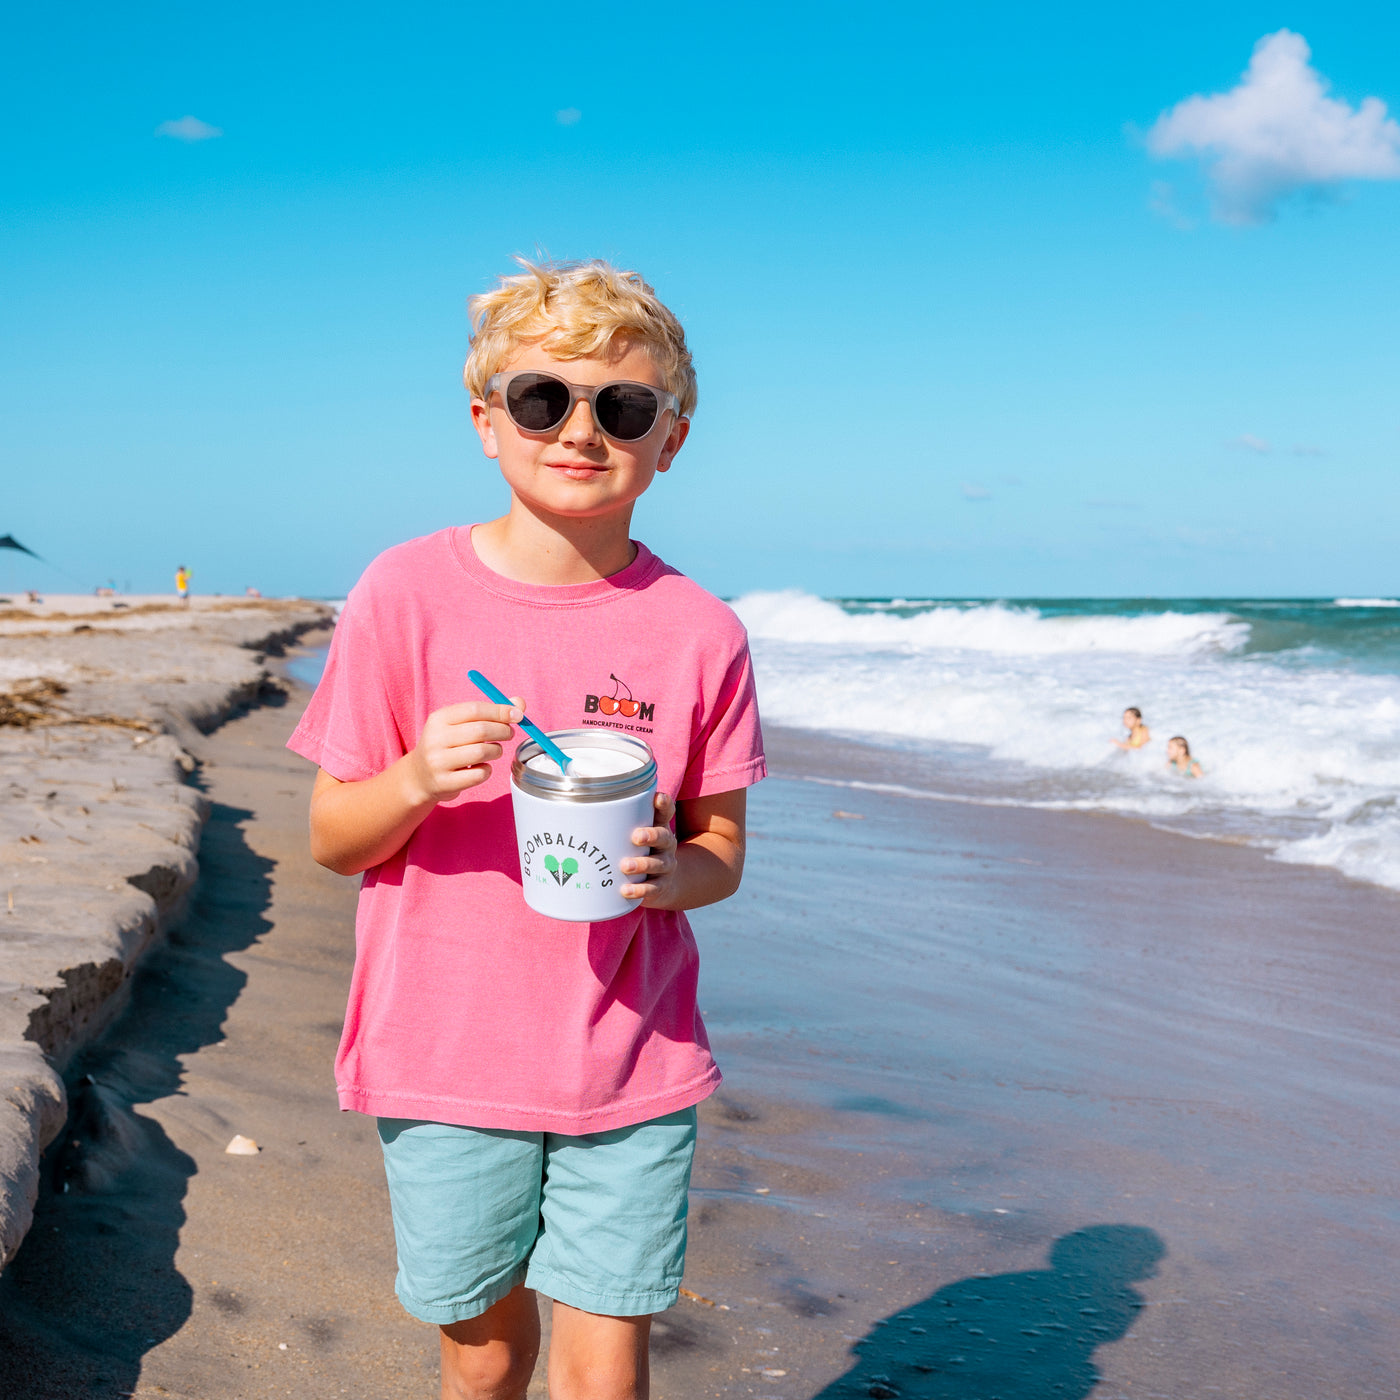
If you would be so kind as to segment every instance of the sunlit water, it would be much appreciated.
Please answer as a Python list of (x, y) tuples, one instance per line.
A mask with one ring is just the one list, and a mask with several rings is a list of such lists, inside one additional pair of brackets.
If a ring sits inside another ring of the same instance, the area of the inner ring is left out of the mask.
[[(1333, 866), (1354, 877), (1400, 889), (1400, 603), (1390, 599), (950, 602), (934, 600), (828, 600), (790, 591), (746, 594), (734, 604), (749, 629), (766, 721), (857, 736), (886, 748), (911, 750), (939, 761), (939, 791), (983, 801), (1125, 813), (1193, 834), (1244, 840), (1272, 848), (1280, 859)], [(1132, 755), (1112, 747), (1128, 705), (1142, 708), (1154, 741)], [(1192, 781), (1166, 771), (1165, 740), (1185, 735), (1206, 776)]]

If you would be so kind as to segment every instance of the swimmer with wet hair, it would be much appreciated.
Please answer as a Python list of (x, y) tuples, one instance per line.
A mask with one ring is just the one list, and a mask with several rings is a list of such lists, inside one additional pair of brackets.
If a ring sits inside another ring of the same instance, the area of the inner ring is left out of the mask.
[(1167, 745), (1168, 760), (1167, 765), (1168, 770), (1180, 776), (1191, 778), (1199, 778), (1204, 775), (1201, 766), (1191, 755), (1188, 741), (1182, 735), (1170, 738)]
[(1136, 707), (1129, 707), (1124, 711), (1122, 723), (1129, 733), (1126, 740), (1112, 740), (1115, 746), (1126, 751), (1133, 751), (1141, 748), (1151, 740), (1150, 731), (1144, 722), (1141, 710)]

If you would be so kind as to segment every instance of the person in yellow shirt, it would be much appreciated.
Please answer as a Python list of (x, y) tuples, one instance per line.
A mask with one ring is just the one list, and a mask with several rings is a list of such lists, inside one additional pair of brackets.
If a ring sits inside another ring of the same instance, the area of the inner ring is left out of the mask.
[(1123, 717), (1123, 725), (1129, 732), (1126, 740), (1113, 739), (1114, 745), (1126, 751), (1133, 751), (1141, 748), (1151, 740), (1150, 731), (1144, 722), (1141, 710), (1136, 707), (1130, 707), (1125, 710)]
[(177, 568), (175, 576), (175, 583), (178, 595), (183, 602), (188, 604), (189, 598), (189, 586), (192, 575), (189, 569), (183, 564)]

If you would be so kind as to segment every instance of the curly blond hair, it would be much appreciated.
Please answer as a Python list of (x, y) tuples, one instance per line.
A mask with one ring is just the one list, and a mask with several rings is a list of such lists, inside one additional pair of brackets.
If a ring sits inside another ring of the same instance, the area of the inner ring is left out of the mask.
[(621, 270), (602, 260), (568, 263), (534, 263), (517, 256), (522, 273), (502, 276), (494, 289), (471, 297), (469, 304), (473, 333), (463, 375), (465, 386), (474, 398), (482, 398), (486, 382), (525, 344), (539, 344), (561, 360), (606, 353), (617, 341), (641, 346), (652, 358), (666, 388), (678, 398), (682, 416), (692, 415), (699, 396), (694, 368), (681, 323), (637, 272)]

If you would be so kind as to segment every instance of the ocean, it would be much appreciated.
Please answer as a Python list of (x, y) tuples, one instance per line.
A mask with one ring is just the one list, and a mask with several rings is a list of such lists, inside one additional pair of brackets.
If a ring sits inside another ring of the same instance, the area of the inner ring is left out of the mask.
[[(1204, 599), (1145, 600), (826, 598), (788, 590), (750, 593), (730, 601), (749, 630), (764, 722), (859, 740), (882, 751), (868, 787), (956, 801), (1124, 814), (1186, 835), (1258, 845), (1283, 861), (1330, 866), (1360, 880), (1400, 890), (1400, 599), (1282, 600)], [(1141, 708), (1154, 739), (1134, 754), (1113, 748), (1127, 706)], [(1166, 739), (1185, 735), (1205, 775), (1192, 781), (1166, 771)], [(324, 648), (294, 657), (289, 668), (306, 685), (319, 681)], [(858, 789), (859, 779), (812, 778)]]
[[(1384, 598), (1313, 600), (1053, 600), (825, 599), (797, 591), (753, 592), (732, 601), (750, 634), (765, 722), (853, 738), (884, 751), (871, 787), (979, 803), (1118, 813), (1184, 834), (1263, 846), (1279, 860), (1333, 867), (1358, 880), (1400, 889), (1400, 601)], [(1141, 708), (1153, 741), (1135, 754), (1113, 748), (1126, 706)], [(1166, 771), (1166, 739), (1185, 735), (1205, 774), (1193, 781)], [(859, 789), (859, 779), (816, 779)]]

